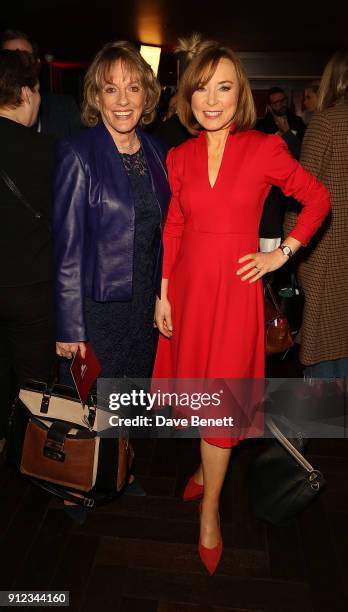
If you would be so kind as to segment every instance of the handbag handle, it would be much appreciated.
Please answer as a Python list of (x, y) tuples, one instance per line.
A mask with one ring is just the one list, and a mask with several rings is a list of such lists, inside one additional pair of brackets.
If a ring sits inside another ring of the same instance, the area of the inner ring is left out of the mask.
[[(54, 388), (57, 383), (58, 377), (58, 367), (59, 361), (57, 356), (50, 372), (43, 391), (40, 409), (40, 414), (47, 414), (49, 409), (49, 405)], [(86, 416), (86, 424), (91, 431), (95, 421), (97, 409), (97, 397), (93, 390), (89, 393), (87, 401), (88, 411), (89, 413), (87, 418)]]
[[(15, 196), (31, 213), (36, 220), (44, 220), (41, 212), (34, 209), (25, 197), (20, 191), (16, 185), (8, 175), (3, 168), (0, 168), (0, 175), (5, 184), (8, 188)], [(49, 231), (51, 231), (50, 224), (46, 221)]]
[(58, 378), (58, 357), (56, 357), (53, 364), (50, 372), (49, 373), (45, 388), (43, 392), (43, 397), (41, 402), (40, 413), (47, 414), (50, 400), (52, 392), (54, 386), (57, 382)]
[(298, 294), (300, 293), (301, 289), (301, 285), (300, 285), (296, 274), (295, 271), (292, 271), (291, 274), (291, 283), (292, 287), (295, 291), (295, 293), (298, 292)]
[(317, 482), (318, 475), (321, 475), (321, 473), (313, 467), (296, 447), (291, 444), (291, 443), (275, 424), (271, 417), (267, 417), (266, 422), (269, 429), (276, 439), (283, 447), (293, 458), (299, 465), (311, 475), (310, 477), (311, 487), (314, 489), (319, 488), (319, 484)]
[(267, 282), (264, 288), (264, 293), (268, 292), (268, 294), (273, 305), (277, 312), (279, 316), (283, 316), (281, 312), (278, 304), (273, 291), (271, 287), (269, 282)]

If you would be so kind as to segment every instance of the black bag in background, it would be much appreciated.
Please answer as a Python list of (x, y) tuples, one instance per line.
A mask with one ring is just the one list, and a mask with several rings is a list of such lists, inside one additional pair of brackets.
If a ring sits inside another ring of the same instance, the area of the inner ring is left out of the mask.
[(278, 304), (281, 312), (287, 318), (292, 335), (296, 335), (300, 330), (302, 324), (305, 296), (303, 290), (299, 284), (294, 270), (292, 270), (288, 278), (282, 276), (282, 282), (277, 288)]
[(250, 508), (257, 518), (271, 523), (275, 525), (286, 525), (290, 522), (311, 503), (315, 500), (325, 484), (325, 480), (321, 472), (314, 468), (303, 456), (304, 444), (303, 440), (299, 437), (291, 440), (285, 437), (270, 417), (266, 422), (275, 439), (265, 440), (265, 447), (253, 461), (249, 469), (249, 500)]

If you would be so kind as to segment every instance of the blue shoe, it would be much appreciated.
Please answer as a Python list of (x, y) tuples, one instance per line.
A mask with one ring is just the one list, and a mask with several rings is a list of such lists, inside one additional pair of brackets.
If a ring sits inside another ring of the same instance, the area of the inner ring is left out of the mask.
[(142, 487), (137, 479), (133, 479), (135, 480), (127, 486), (124, 492), (125, 495), (134, 496), (146, 496), (146, 492), (145, 491)]

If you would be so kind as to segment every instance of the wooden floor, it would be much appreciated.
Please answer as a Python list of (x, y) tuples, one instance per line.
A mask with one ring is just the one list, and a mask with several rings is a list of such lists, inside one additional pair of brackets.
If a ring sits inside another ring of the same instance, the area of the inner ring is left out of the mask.
[(325, 472), (327, 487), (320, 499), (290, 527), (276, 528), (256, 520), (249, 510), (247, 495), (247, 466), (257, 448), (257, 442), (247, 442), (234, 452), (223, 493), (221, 507), (222, 526), (225, 548), (221, 564), (213, 578), (207, 575), (197, 556), (198, 516), (198, 503), (184, 504), (181, 500), (182, 487), (198, 463), (198, 442), (194, 440), (136, 440), (136, 474), (147, 493), (147, 497), (124, 496), (116, 502), (92, 512), (83, 526), (76, 525), (64, 512), (59, 502), (20, 478), (12, 469), (3, 465), (0, 470), (1, 579), (0, 590), (57, 589), (70, 591), (70, 610), (88, 612), (104, 611), (147, 612), (347, 612), (348, 605), (348, 442), (344, 440), (314, 440), (310, 441), (309, 458)]

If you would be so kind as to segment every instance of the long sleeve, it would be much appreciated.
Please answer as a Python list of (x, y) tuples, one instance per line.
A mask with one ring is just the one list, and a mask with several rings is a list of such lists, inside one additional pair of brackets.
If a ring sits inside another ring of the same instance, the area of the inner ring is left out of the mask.
[(175, 150), (171, 149), (168, 154), (167, 159), (167, 163), (169, 183), (171, 191), (171, 199), (164, 227), (163, 239), (164, 245), (163, 270), (162, 274), (163, 278), (169, 278), (179, 249), (184, 225), (184, 218), (180, 203), (180, 180), (178, 174), (178, 169), (175, 157)]
[(59, 147), (57, 168), (55, 177), (54, 190), (53, 226), (54, 242), (54, 263), (57, 333), (57, 340), (67, 342), (85, 341), (87, 338), (83, 307), (84, 253), (87, 189), (85, 171), (79, 158), (67, 142), (62, 142)]
[(329, 212), (331, 207), (329, 193), (323, 184), (316, 179), (311, 173), (307, 171), (290, 155), (284, 142), (279, 136), (268, 136), (269, 156), (267, 157), (266, 180), (267, 184), (279, 186), (286, 196), (292, 196), (302, 204), (303, 208), (300, 213), (296, 224), (290, 235), (298, 240), (304, 245), (306, 245), (322, 223)]

